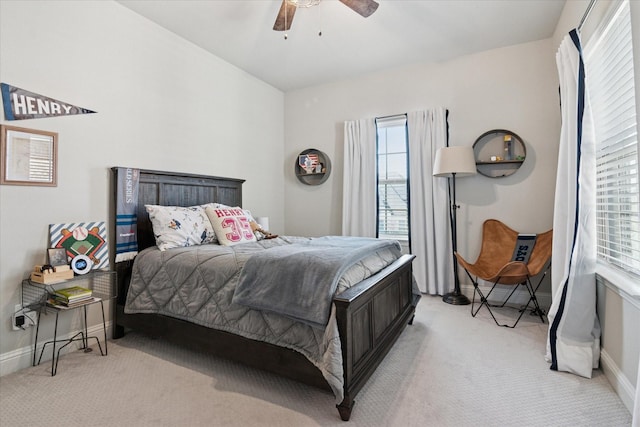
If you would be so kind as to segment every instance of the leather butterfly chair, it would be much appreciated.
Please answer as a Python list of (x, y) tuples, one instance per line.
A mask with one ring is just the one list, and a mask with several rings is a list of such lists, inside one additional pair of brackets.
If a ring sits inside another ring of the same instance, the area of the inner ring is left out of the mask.
[[(483, 225), (481, 250), (476, 262), (472, 264), (466, 261), (459, 253), (455, 253), (458, 262), (466, 271), (473, 284), (474, 288), (471, 310), (472, 316), (475, 317), (478, 311), (485, 305), (497, 325), (511, 328), (515, 327), (531, 303), (533, 303), (533, 314), (538, 314), (544, 324), (544, 314), (538, 303), (535, 293), (549, 270), (552, 247), (552, 230), (536, 235), (535, 243), (527, 263), (512, 260), (519, 233), (498, 220), (490, 219), (485, 221)], [(497, 321), (491, 309), (498, 307), (504, 307), (514, 293), (521, 285), (525, 287), (530, 295), (526, 305), (520, 309), (520, 315), (513, 325), (502, 324)], [(498, 285), (512, 286), (512, 290), (506, 299), (501, 304), (489, 303), (489, 298)], [(494, 284), (486, 295), (484, 295), (478, 284), (478, 278)], [(534, 288), (531, 282), (531, 278), (540, 274), (544, 269), (544, 273)], [(474, 310), (476, 293), (480, 300), (480, 305)]]

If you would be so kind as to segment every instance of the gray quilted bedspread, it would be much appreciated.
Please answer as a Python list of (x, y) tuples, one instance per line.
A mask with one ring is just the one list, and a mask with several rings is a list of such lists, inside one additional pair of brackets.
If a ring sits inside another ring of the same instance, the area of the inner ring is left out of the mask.
[[(320, 370), (332, 389), (338, 403), (343, 400), (343, 372), (341, 346), (333, 307), (326, 329), (319, 329), (275, 313), (256, 310), (232, 303), (233, 297), (243, 265), (251, 255), (271, 247), (306, 242), (309, 238), (284, 236), (279, 238), (230, 246), (212, 244), (159, 251), (156, 247), (148, 248), (140, 252), (135, 260), (125, 308), (125, 313), (154, 313), (174, 317), (248, 338), (267, 342), (298, 351), (306, 357)], [(337, 294), (372, 275), (390, 264), (401, 255), (396, 245), (380, 248), (347, 269), (338, 282)]]

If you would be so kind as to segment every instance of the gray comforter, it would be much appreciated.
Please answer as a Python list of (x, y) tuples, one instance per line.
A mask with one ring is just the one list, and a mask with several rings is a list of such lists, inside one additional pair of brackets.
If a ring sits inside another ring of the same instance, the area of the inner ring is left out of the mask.
[[(135, 261), (125, 308), (125, 313), (156, 313), (186, 320), (194, 323), (296, 350), (309, 359), (321, 372), (333, 390), (337, 403), (343, 400), (343, 372), (341, 348), (334, 308), (332, 308), (326, 327), (317, 328), (276, 313), (252, 309), (232, 302), (233, 297), (243, 266), (252, 255), (272, 247), (308, 242), (313, 239), (297, 237), (280, 237), (275, 239), (243, 244), (229, 247), (213, 244), (159, 251), (156, 247), (148, 248), (140, 252)], [(369, 255), (347, 268), (338, 281), (336, 292), (339, 293), (381, 270), (401, 255), (396, 244), (376, 249)]]

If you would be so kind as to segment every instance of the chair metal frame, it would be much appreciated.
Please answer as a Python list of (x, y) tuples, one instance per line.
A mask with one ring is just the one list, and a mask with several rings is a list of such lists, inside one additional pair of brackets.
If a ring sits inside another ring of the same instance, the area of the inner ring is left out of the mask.
[[(486, 306), (491, 316), (497, 325), (503, 327), (514, 328), (522, 317), (524, 313), (528, 310), (530, 304), (533, 302), (534, 307), (531, 312), (532, 315), (538, 315), (543, 323), (545, 322), (544, 317), (545, 314), (539, 305), (536, 295), (537, 291), (549, 270), (551, 263), (549, 262), (535, 288), (533, 286), (529, 276), (525, 281), (514, 286), (512, 290), (505, 300), (500, 304), (490, 304), (489, 298), (495, 289), (497, 285), (501, 285), (498, 280), (494, 282), (490, 290), (485, 296), (479, 286), (477, 278), (475, 279), (465, 270), (474, 285), (474, 291), (472, 299), (471, 312), (472, 316), (475, 317), (484, 304)], [(520, 286), (524, 286), (527, 290), (529, 294), (529, 298), (527, 302), (523, 307), (517, 308), (520, 312), (519, 316), (516, 320), (513, 325), (503, 324), (499, 323), (492, 311), (490, 307), (497, 308), (504, 308), (511, 297)], [(478, 294), (480, 301), (478, 308), (474, 310), (476, 299), (476, 293)]]
[[(471, 307), (471, 313), (474, 318), (481, 308), (485, 306), (496, 324), (503, 327), (514, 328), (533, 302), (532, 314), (539, 316), (544, 324), (544, 313), (537, 300), (536, 293), (551, 267), (551, 252), (552, 230), (536, 235), (536, 241), (528, 263), (510, 260), (518, 237), (518, 232), (510, 228), (500, 221), (491, 218), (483, 223), (482, 247), (478, 258), (474, 264), (469, 263), (459, 253), (455, 253), (456, 258), (464, 269), (474, 286), (474, 290)], [(526, 305), (519, 308), (520, 315), (512, 325), (498, 322), (491, 308), (504, 308), (519, 286), (525, 286), (529, 295)], [(514, 286), (505, 300), (501, 303), (490, 303), (489, 298), (498, 285)], [(479, 279), (492, 283), (492, 287), (486, 295), (480, 290)], [(542, 275), (534, 288), (531, 280), (534, 276), (538, 276), (541, 272)], [(479, 298), (480, 305), (476, 308), (476, 292)]]

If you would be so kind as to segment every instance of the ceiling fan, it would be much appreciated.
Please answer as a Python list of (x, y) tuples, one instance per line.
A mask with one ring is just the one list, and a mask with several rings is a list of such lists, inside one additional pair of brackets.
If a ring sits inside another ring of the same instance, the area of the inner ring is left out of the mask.
[[(278, 31), (288, 31), (291, 27), (294, 15), (298, 7), (309, 7), (318, 5), (321, 0), (283, 0), (274, 25), (273, 30)], [(341, 0), (339, 1), (357, 13), (366, 18), (375, 12), (380, 4), (373, 0)]]

